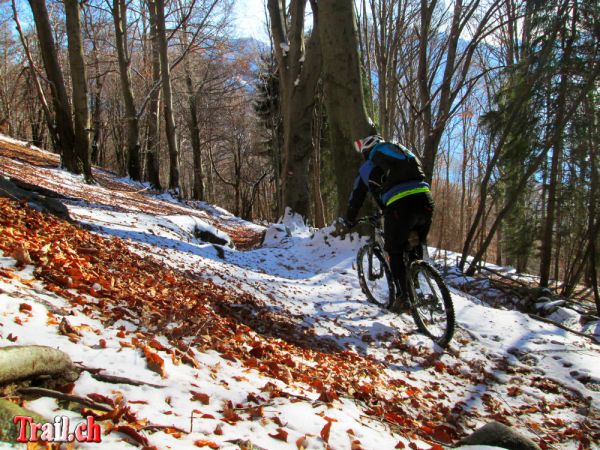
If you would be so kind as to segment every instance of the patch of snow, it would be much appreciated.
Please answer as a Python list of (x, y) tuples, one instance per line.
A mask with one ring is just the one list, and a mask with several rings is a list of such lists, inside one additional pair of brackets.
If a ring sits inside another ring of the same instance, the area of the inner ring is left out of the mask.
[(541, 297), (535, 304), (535, 308), (545, 312), (549, 312), (555, 310), (559, 307), (564, 306), (567, 302), (564, 300), (552, 300), (545, 297)]
[(4, 134), (0, 133), (0, 140), (1, 140), (5, 142), (17, 145), (22, 146), (39, 151), (43, 153), (55, 156), (59, 156), (46, 150), (40, 149), (39, 147), (35, 146), (27, 141), (14, 138)]
[(309, 237), (312, 233), (310, 229), (304, 222), (304, 218), (299, 214), (294, 212), (288, 207), (287, 207), (283, 216), (279, 221), (289, 229), (292, 236), (297, 237)]
[(291, 231), (284, 224), (280, 223), (281, 224), (273, 224), (267, 228), (263, 242), (263, 247), (274, 247), (279, 246), (284, 238), (288, 238), (292, 236)]
[(549, 319), (567, 326), (570, 324), (575, 324), (579, 322), (580, 316), (581, 315), (571, 309), (567, 308), (559, 307), (556, 311), (547, 317)]
[(184, 233), (188, 235), (190, 240), (193, 238), (198, 238), (198, 234), (201, 232), (209, 233), (224, 241), (226, 246), (233, 247), (234, 245), (229, 235), (213, 226), (198, 218), (193, 216), (175, 215), (170, 216), (163, 216), (168, 220), (172, 222), (180, 228)]

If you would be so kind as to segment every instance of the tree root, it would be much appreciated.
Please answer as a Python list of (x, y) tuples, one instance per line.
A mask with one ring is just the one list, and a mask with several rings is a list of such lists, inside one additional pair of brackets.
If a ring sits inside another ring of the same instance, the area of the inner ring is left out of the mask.
[(60, 400), (74, 402), (93, 409), (106, 412), (111, 412), (113, 408), (93, 401), (89, 399), (71, 394), (67, 394), (49, 389), (34, 387), (19, 388), (17, 392), (22, 395), (37, 397), (51, 397)]

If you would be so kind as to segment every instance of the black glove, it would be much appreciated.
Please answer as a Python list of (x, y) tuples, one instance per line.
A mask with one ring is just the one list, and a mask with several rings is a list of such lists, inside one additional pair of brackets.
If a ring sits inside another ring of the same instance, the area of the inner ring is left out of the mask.
[(332, 233), (333, 236), (343, 236), (348, 233), (353, 226), (355, 224), (353, 224), (349, 222), (344, 218), (342, 217), (338, 217), (340, 218), (335, 219), (332, 224), (334, 228), (333, 232)]
[(342, 216), (339, 220), (342, 225), (349, 230), (353, 228), (356, 224), (354, 221), (351, 221), (345, 218), (342, 218)]

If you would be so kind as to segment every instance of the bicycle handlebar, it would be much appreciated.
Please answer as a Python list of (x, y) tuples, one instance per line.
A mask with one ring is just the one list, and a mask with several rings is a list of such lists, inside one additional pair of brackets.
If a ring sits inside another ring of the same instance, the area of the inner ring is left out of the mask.
[(384, 215), (381, 213), (376, 213), (376, 214), (369, 216), (365, 216), (360, 218), (356, 221), (356, 225), (364, 223), (372, 226), (375, 228), (379, 228), (380, 224), (379, 219)]

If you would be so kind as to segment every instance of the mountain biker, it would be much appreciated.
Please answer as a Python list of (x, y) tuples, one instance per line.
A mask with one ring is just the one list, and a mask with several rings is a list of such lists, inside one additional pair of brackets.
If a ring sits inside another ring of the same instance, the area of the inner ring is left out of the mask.
[[(346, 215), (341, 222), (348, 228), (352, 228), (368, 191), (371, 193), (384, 215), (384, 233), (385, 249), (390, 257), (390, 266), (393, 276), (397, 279), (402, 290), (389, 308), (394, 311), (401, 312), (409, 308), (405, 291), (406, 281), (406, 271), (402, 254), (408, 247), (408, 235), (411, 230), (416, 230), (421, 243), (425, 243), (431, 225), (434, 206), (434, 202), (419, 161), (412, 152), (401, 145), (385, 141), (380, 135), (372, 135), (354, 142), (355, 150), (363, 155), (365, 161), (361, 166), (350, 197)], [(422, 259), (422, 246), (417, 246), (413, 257)]]

